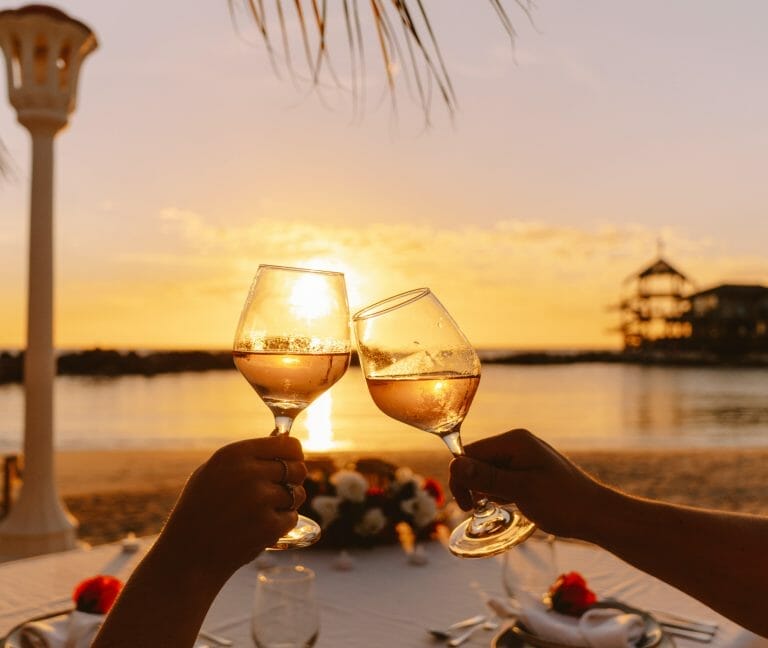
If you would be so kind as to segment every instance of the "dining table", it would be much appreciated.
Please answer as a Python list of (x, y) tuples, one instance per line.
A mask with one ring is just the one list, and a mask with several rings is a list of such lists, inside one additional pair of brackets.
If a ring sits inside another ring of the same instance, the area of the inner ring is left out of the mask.
[[(315, 645), (319, 648), (420, 648), (446, 645), (430, 635), (428, 628), (443, 628), (460, 619), (491, 612), (487, 602), (506, 598), (502, 558), (466, 559), (455, 558), (440, 541), (431, 541), (416, 546), (417, 560), (397, 544), (349, 551), (343, 554), (338, 550), (313, 548), (297, 550), (264, 552), (259, 558), (236, 571), (216, 597), (203, 623), (203, 630), (231, 641), (234, 647), (253, 647), (251, 635), (252, 604), (259, 570), (268, 564), (303, 565), (316, 573), (316, 593), (320, 615), (320, 632)], [(126, 580), (156, 538), (152, 536), (0, 563), (0, 638), (25, 620), (69, 607), (73, 588), (80, 580), (103, 573)], [(665, 583), (638, 570), (603, 549), (590, 544), (558, 539), (554, 543), (559, 570), (580, 572), (600, 598), (614, 598), (639, 609), (661, 611), (718, 625), (714, 637), (707, 644), (675, 636), (673, 645), (683, 648), (768, 648), (768, 642)], [(508, 620), (498, 619), (499, 627), (477, 630), (463, 646), (488, 648)], [(546, 542), (534, 536), (528, 543)]]

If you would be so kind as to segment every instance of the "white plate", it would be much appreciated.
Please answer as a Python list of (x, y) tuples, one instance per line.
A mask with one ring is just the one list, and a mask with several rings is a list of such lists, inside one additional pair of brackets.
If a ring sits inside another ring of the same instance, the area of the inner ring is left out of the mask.
[[(648, 613), (617, 601), (607, 600), (597, 603), (593, 607), (617, 609), (627, 613), (638, 614), (644, 621), (645, 627), (643, 636), (637, 644), (635, 648), (671, 648), (675, 645), (673, 640), (665, 634), (656, 619)], [(519, 622), (515, 622), (508, 625), (499, 632), (492, 642), (491, 648), (523, 648), (529, 646), (535, 648), (570, 648), (561, 644), (543, 639), (532, 633)]]

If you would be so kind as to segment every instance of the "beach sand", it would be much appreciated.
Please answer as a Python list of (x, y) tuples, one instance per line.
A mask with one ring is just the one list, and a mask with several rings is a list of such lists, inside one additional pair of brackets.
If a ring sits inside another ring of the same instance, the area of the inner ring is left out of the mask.
[[(196, 467), (210, 456), (211, 450), (137, 450), (60, 452), (57, 456), (58, 487), (68, 507), (80, 523), (79, 537), (92, 545), (120, 539), (130, 532), (140, 535), (158, 533), (186, 479)], [(691, 505), (747, 512), (768, 514), (768, 449), (750, 449), (573, 451), (567, 453), (575, 462), (600, 479), (629, 493)], [(410, 468), (420, 475), (436, 477), (443, 485), (447, 485), (449, 457), (446, 452), (380, 452), (376, 457)], [(346, 453), (320, 456), (308, 454), (307, 459), (333, 459), (338, 468), (372, 455)]]

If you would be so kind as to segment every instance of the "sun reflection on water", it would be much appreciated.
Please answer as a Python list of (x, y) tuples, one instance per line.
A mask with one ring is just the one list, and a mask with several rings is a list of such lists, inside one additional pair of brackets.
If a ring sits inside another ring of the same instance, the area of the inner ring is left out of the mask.
[(301, 440), (304, 450), (310, 452), (325, 452), (339, 449), (349, 444), (335, 441), (332, 421), (333, 399), (330, 391), (326, 391), (309, 406), (305, 412), (304, 424), (307, 433), (306, 440)]

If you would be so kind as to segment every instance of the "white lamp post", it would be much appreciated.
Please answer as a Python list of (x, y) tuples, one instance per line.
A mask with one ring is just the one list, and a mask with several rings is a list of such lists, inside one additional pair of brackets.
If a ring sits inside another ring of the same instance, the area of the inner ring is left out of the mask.
[(53, 428), (53, 385), (55, 374), (53, 339), (53, 144), (55, 135), (67, 125), (69, 114), (74, 111), (79, 68), (83, 59), (97, 47), (96, 37), (87, 26), (54, 8), (41, 5), (31, 5), (14, 10), (0, 11), (0, 46), (5, 54), (9, 100), (17, 112), (18, 120), (30, 133), (32, 141), (32, 169), (30, 209), (27, 341), (24, 365), (25, 404), (24, 477), (19, 497), (7, 517), (0, 522), (0, 557), (18, 557), (68, 549), (75, 546), (76, 521), (66, 510), (58, 495), (54, 477)]

